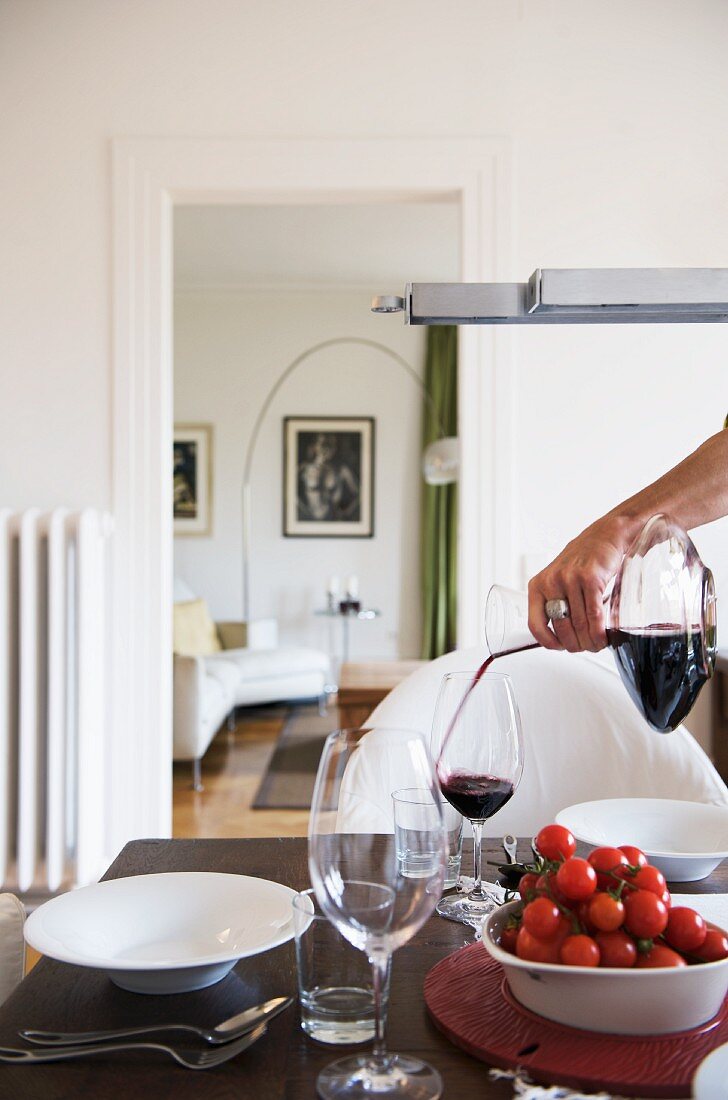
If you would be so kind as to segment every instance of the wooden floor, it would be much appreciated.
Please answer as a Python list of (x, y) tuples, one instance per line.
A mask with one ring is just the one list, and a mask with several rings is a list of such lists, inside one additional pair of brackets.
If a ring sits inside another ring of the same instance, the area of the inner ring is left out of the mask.
[(173, 836), (183, 838), (306, 836), (308, 824), (308, 811), (294, 810), (252, 810), (251, 804), (264, 774), (287, 714), (285, 707), (239, 712), (234, 731), (228, 732), (224, 727), (217, 735), (204, 757), (202, 768), (203, 792), (195, 792), (191, 787), (191, 764), (175, 764), (173, 782)]

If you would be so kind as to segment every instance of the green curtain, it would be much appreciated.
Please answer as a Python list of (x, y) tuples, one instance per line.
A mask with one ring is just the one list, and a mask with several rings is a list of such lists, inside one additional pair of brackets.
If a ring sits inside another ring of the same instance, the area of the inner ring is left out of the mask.
[[(423, 484), (421, 531), (421, 552), (423, 619), (422, 658), (430, 659), (452, 650), (456, 643), (457, 541), (457, 484), (434, 486)], [(442, 434), (441, 429), (449, 436), (457, 436), (457, 326), (430, 326), (427, 331), (427, 340), (424, 385), (433, 402), (423, 401), (423, 449)]]

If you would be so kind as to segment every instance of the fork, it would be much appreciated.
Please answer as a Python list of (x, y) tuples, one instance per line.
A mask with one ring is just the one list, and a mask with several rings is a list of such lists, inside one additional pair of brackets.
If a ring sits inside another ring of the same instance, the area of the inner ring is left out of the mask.
[(73, 1047), (63, 1047), (27, 1049), (0, 1047), (0, 1062), (19, 1064), (29, 1064), (64, 1060), (96, 1054), (132, 1050), (154, 1050), (167, 1053), (182, 1066), (195, 1070), (209, 1069), (228, 1061), (249, 1047), (265, 1034), (268, 1025), (262, 1024), (256, 1029), (229, 1043), (206, 1049), (200, 1052), (153, 1042), (140, 1042), (78, 1045)]
[(45, 1046), (73, 1046), (128, 1038), (172, 1030), (181, 1030), (190, 1032), (213, 1044), (227, 1043), (251, 1031), (261, 1022), (268, 1022), (292, 1004), (292, 997), (276, 997), (256, 1006), (251, 1007), (211, 1028), (206, 1029), (191, 1024), (167, 1023), (106, 1030), (66, 1033), (27, 1029), (18, 1032), (22, 1039)]

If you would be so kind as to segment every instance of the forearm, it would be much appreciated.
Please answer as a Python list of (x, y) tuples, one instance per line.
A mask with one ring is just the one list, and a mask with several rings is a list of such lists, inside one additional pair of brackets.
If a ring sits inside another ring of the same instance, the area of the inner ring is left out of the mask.
[(694, 452), (657, 480), (607, 513), (597, 524), (607, 525), (618, 530), (623, 544), (628, 545), (639, 532), (650, 517), (658, 513), (665, 513), (678, 522), (684, 529), (688, 530), (728, 514), (728, 431), (723, 430), (707, 440)]

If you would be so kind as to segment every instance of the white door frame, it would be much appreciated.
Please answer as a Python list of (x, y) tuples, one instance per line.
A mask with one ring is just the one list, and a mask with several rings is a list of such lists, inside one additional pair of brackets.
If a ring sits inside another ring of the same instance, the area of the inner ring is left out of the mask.
[[(172, 340), (172, 207), (178, 203), (329, 203), (419, 201), (446, 196), (460, 199), (463, 281), (506, 279), (510, 255), (510, 146), (505, 139), (266, 140), (260, 139), (122, 139), (113, 143), (114, 326), (112, 494), (115, 519), (112, 659), (113, 679), (108, 850), (113, 853), (128, 838), (171, 835), (172, 686), (171, 679), (172, 526), (171, 520)], [(513, 516), (508, 482), (513, 431), (507, 333), (475, 327), (461, 329), (459, 431), (462, 444), (458, 644), (475, 645), (480, 639), (485, 592), (494, 577), (510, 573)], [(401, 292), (399, 287), (376, 286), (371, 292)], [(398, 320), (382, 318), (382, 339), (386, 340), (386, 326)], [(403, 284), (414, 273), (402, 271)]]

